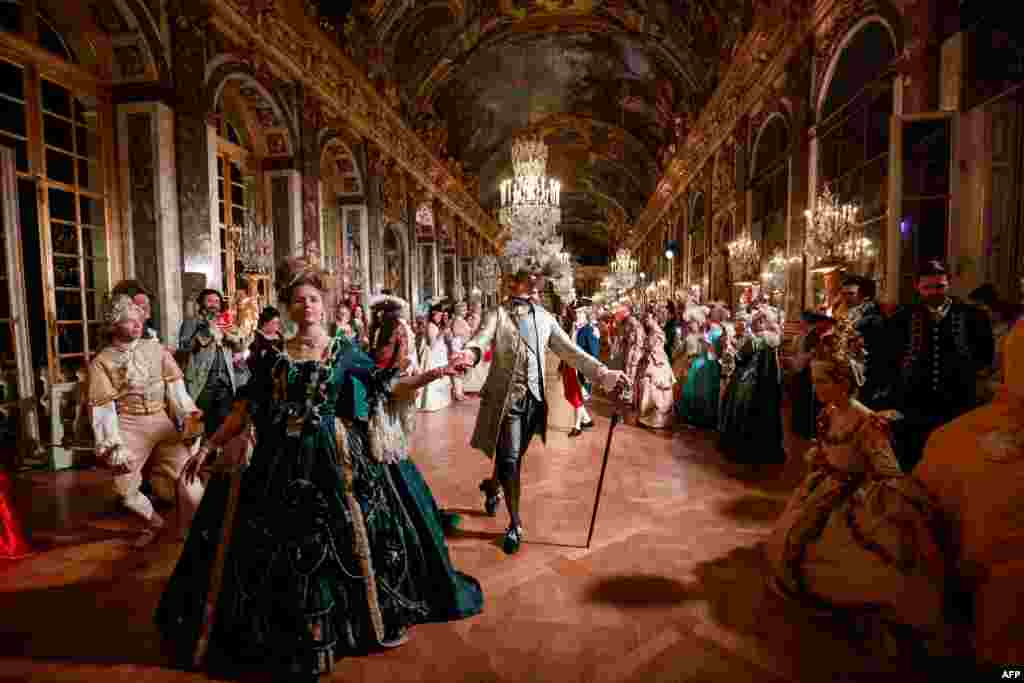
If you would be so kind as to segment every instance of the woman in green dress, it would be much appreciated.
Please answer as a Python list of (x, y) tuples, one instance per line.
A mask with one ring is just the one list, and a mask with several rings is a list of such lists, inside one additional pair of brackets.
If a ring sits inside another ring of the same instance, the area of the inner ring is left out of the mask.
[(681, 421), (695, 427), (718, 429), (718, 424), (721, 378), (722, 371), (721, 362), (727, 341), (722, 324), (726, 317), (726, 310), (716, 305), (708, 315), (707, 329), (704, 335), (701, 352), (690, 365), (680, 401), (676, 405), (676, 412)]
[[(276, 276), (299, 332), (281, 351), (266, 352), (230, 418), (191, 461), (184, 476), (195, 477), (210, 452), (251, 426), (255, 436), (255, 450), (234, 494), (223, 477), (214, 477), (195, 517), (186, 545), (159, 605), (155, 620), (178, 661), (187, 666), (203, 666), (227, 675), (247, 669), (270, 670), (283, 681), (314, 679), (333, 670), (337, 658), (404, 644), (410, 625), (469, 617), (482, 610), (482, 594), (477, 581), (452, 569), (432, 495), (421, 479), (388, 462), (387, 451), (404, 442), (382, 427), (390, 420), (380, 412), (391, 396), (451, 374), (447, 368), (402, 379), (396, 367), (380, 368), (345, 336), (328, 337), (322, 323), (326, 275), (318, 268), (294, 258), (283, 265)], [(225, 534), (221, 530), (225, 519), (231, 520)]]

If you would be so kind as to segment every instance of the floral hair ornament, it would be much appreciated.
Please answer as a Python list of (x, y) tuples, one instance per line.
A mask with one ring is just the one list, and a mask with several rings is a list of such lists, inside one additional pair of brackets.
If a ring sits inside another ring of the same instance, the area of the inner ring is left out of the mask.
[(857, 387), (863, 386), (865, 381), (864, 368), (864, 355), (861, 335), (856, 330), (852, 321), (846, 316), (842, 316), (837, 320), (835, 325), (822, 337), (822, 341), (819, 345), (818, 361), (827, 364), (832, 365), (836, 374), (850, 381)]
[(138, 317), (144, 320), (145, 314), (141, 306), (137, 305), (128, 295), (118, 295), (114, 297), (108, 297), (106, 303), (104, 316), (105, 320), (108, 324), (115, 324), (129, 317)]

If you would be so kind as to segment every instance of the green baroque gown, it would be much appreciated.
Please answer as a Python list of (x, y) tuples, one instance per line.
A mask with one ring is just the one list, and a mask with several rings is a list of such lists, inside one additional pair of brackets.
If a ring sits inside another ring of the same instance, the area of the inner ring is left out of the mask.
[(323, 362), (291, 359), (286, 351), (270, 350), (261, 358), (244, 395), (257, 435), (251, 463), (243, 472), (234, 522), (226, 550), (222, 584), (215, 610), (208, 606), (207, 596), (229, 493), (228, 476), (216, 475), (209, 483), (181, 556), (159, 604), (155, 619), (178, 664), (190, 668), (200, 635), (210, 638), (206, 666), (216, 672), (229, 674), (247, 669), (267, 670), (296, 679), (330, 672), (338, 658), (365, 653), (402, 634), (410, 625), (464, 618), (480, 613), (484, 599), (478, 581), (452, 568), (435, 500), (412, 460), (404, 459), (388, 464), (372, 456), (369, 423), (385, 405), (396, 374), (391, 370), (376, 370), (371, 359), (348, 340), (337, 336)]

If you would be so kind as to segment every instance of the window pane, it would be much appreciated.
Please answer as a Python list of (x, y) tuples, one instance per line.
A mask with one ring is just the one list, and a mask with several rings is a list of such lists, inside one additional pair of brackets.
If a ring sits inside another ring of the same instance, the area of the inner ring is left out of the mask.
[(862, 194), (860, 198), (860, 219), (865, 221), (874, 219), (885, 213), (888, 197), (888, 156), (883, 156), (866, 166), (862, 173), (863, 182), (862, 187)]
[(55, 293), (57, 320), (68, 321), (82, 320), (82, 304), (81, 293), (79, 290), (69, 291), (64, 291), (60, 290)]
[(76, 288), (81, 286), (80, 279), (80, 275), (79, 258), (74, 258), (54, 256), (54, 279), (56, 287), (71, 287)]
[(101, 321), (104, 313), (104, 306), (106, 293), (101, 292), (87, 291), (85, 295), (87, 319), (91, 321)]
[(43, 79), (41, 82), (41, 90), (42, 104), (44, 111), (70, 118), (72, 117), (70, 92), (66, 89), (50, 81)]
[(68, 155), (48, 149), (46, 152), (46, 174), (50, 179), (67, 184), (74, 184), (74, 162), (72, 157)]
[(82, 243), (86, 258), (97, 259), (106, 259), (107, 255), (105, 233), (105, 229), (94, 229), (83, 227), (82, 232)]
[(21, 33), (22, 10), (20, 4), (8, 2), (0, 2), (0, 31), (15, 33)]
[(79, 197), (80, 210), (82, 223), (97, 226), (105, 226), (105, 218), (103, 208), (103, 200), (90, 197), (84, 195)]
[(83, 126), (76, 126), (77, 145), (75, 150), (78, 155), (87, 157), (90, 159), (97, 160), (100, 154), (99, 145), (99, 138), (97, 133)]
[(68, 152), (74, 153), (73, 126), (71, 123), (52, 115), (44, 115), (44, 138), (47, 145), (61, 149)]
[(102, 334), (104, 325), (93, 323), (88, 325), (89, 331), (89, 341), (90, 351), (94, 354), (101, 350), (102, 350), (103, 344)]
[(0, 133), (0, 146), (14, 147), (16, 158), (16, 170), (23, 172), (28, 172), (28, 166), (27, 143), (21, 140), (17, 140)]
[(82, 324), (58, 324), (58, 354), (80, 353), (84, 353), (84, 345)]
[(6, 94), (17, 99), (24, 100), (24, 92), (23, 73), (22, 68), (4, 60), (0, 60), (0, 93)]
[(50, 215), (51, 219), (55, 219), (72, 222), (76, 221), (74, 197), (72, 193), (56, 188), (48, 188), (48, 194)]
[(81, 189), (92, 192), (102, 193), (102, 179), (101, 168), (98, 162), (94, 161), (87, 162), (83, 160), (78, 160), (79, 174), (79, 184)]
[(77, 256), (79, 251), (76, 226), (72, 223), (66, 223), (55, 221), (51, 221), (51, 232), (54, 255), (66, 255)]
[(92, 289), (105, 294), (109, 291), (110, 287), (108, 271), (108, 262), (105, 260), (84, 260), (85, 274), (85, 285), (87, 289)]
[(23, 103), (13, 101), (4, 97), (0, 97), (0, 130), (7, 131), (20, 136), (26, 136), (25, 111), (25, 107)]
[(92, 129), (98, 129), (98, 117), (95, 105), (87, 102), (79, 98), (75, 98), (74, 104), (75, 106), (75, 122), (85, 125)]

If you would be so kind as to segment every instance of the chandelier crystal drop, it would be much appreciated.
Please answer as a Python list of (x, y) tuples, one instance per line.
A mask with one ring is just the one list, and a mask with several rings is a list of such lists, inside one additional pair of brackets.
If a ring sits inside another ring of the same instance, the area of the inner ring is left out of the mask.
[(854, 203), (840, 203), (838, 196), (827, 186), (817, 199), (814, 209), (805, 211), (807, 230), (805, 251), (813, 264), (811, 272), (826, 272), (846, 267), (850, 261), (858, 260), (872, 254), (870, 240), (865, 239), (857, 227), (857, 216), (859, 209)]
[(500, 186), (499, 222), (521, 239), (541, 241), (553, 235), (561, 220), (560, 197), (560, 182), (546, 176), (548, 156), (548, 148), (540, 137), (523, 137), (513, 140), (511, 151), (514, 177), (503, 181)]
[(751, 239), (749, 235), (744, 235), (727, 245), (731, 269), (733, 277), (733, 284), (740, 286), (749, 286), (756, 283), (760, 278), (760, 248), (758, 242)]

